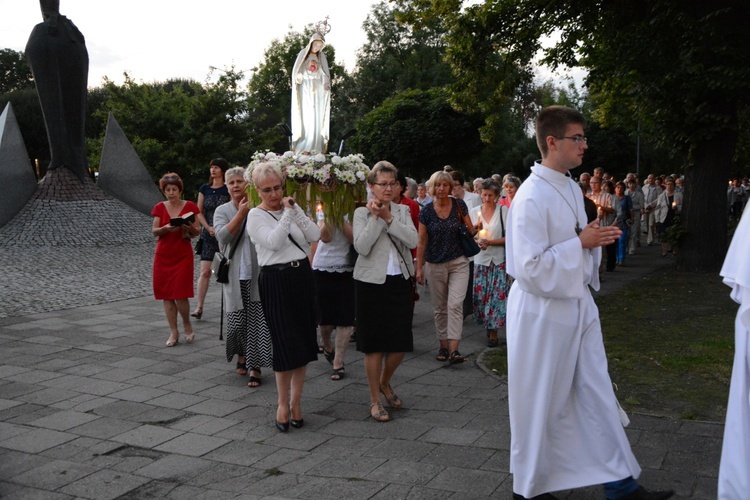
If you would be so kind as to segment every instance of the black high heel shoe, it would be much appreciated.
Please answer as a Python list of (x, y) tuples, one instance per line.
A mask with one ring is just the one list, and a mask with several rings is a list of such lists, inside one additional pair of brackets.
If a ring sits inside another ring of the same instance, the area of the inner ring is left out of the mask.
[(304, 419), (298, 419), (300, 420), (291, 419), (289, 423), (290, 423), (291, 427), (298, 429), (303, 427), (304, 423)]
[(277, 420), (276, 419), (275, 424), (276, 428), (281, 432), (287, 432), (289, 428), (290, 422), (287, 422), (283, 423)]

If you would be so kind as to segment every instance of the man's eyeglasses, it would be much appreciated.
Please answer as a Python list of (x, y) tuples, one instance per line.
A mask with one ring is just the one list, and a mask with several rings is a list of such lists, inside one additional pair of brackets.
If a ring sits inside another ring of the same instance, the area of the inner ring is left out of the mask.
[(273, 192), (283, 191), (283, 187), (281, 185), (277, 185), (277, 186), (266, 188), (259, 189), (260, 192), (264, 194), (269, 194)]
[(571, 140), (577, 144), (586, 143), (587, 143), (587, 138), (584, 136), (578, 135), (574, 135), (576, 136), (571, 136), (555, 137), (559, 140), (561, 140), (566, 139)]
[(396, 182), (382, 182), (378, 183), (373, 184), (379, 186), (384, 189), (388, 188), (395, 189), (395, 187), (399, 184)]

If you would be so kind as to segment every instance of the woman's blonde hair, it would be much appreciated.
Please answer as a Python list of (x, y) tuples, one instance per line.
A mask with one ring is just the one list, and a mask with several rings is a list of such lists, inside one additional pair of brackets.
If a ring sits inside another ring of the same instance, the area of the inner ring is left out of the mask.
[(432, 174), (428, 182), (428, 192), (431, 197), (435, 196), (436, 189), (438, 184), (445, 182), (452, 188), (453, 184), (453, 178), (450, 172), (443, 171), (437, 171)]

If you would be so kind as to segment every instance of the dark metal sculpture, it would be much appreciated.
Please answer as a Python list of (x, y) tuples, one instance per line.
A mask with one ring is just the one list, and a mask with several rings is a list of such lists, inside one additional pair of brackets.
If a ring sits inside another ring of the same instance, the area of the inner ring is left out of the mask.
[(67, 166), (82, 182), (87, 172), (87, 157), (85, 147), (85, 111), (89, 60), (84, 37), (75, 25), (67, 18), (59, 13), (59, 0), (40, 0), (43, 22), (35, 26), (26, 45), (26, 54), (35, 80), (47, 131), (51, 155), (49, 170)]

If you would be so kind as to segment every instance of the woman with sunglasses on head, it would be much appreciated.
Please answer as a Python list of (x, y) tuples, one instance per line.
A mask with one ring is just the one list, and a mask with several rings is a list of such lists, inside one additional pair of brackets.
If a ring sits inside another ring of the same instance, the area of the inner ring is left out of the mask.
[(211, 277), (211, 265), (215, 253), (219, 248), (213, 223), (214, 213), (217, 207), (230, 201), (230, 196), (224, 180), (225, 173), (229, 168), (228, 162), (222, 158), (214, 158), (209, 165), (210, 175), (209, 182), (200, 186), (197, 204), (200, 210), (197, 217), (203, 229), (196, 247), (196, 253), (200, 255), (201, 265), (199, 277), (197, 284), (197, 306), (191, 316), (201, 320), (203, 313), (203, 308)]
[[(193, 280), (194, 274), (194, 265), (193, 250), (190, 239), (198, 235), (200, 231), (196, 217), (200, 210), (195, 203), (181, 199), (183, 184), (177, 173), (167, 173), (160, 179), (159, 186), (166, 199), (155, 206), (152, 211), (153, 221), (152, 232), (158, 239), (154, 256), (153, 277), (154, 296), (158, 300), (163, 300), (164, 308), (170, 328), (170, 335), (166, 343), (167, 348), (178, 344), (179, 336), (177, 317), (178, 311), (183, 320), (187, 343), (192, 343), (194, 335), (190, 321), (189, 298), (194, 296)], [(184, 223), (178, 224), (179, 220), (184, 218)], [(188, 219), (192, 213), (192, 222)]]
[(261, 204), (251, 210), (248, 216), (246, 230), (256, 248), (260, 272), (259, 281), (261, 302), (273, 345), (273, 366), (278, 394), (278, 405), (274, 422), (279, 431), (286, 432), (290, 426), (298, 428), (304, 425), (301, 409), (301, 397), (308, 362), (317, 360), (318, 348), (316, 334), (316, 318), (313, 275), (309, 260), (310, 243), (319, 240), (321, 230), (290, 197), (284, 197), (284, 178), (278, 166), (270, 163), (261, 163), (252, 170), (252, 182), (261, 199)]
[(412, 322), (413, 316), (412, 278), (414, 271), (410, 249), (415, 248), (418, 241), (418, 235), (411, 218), (408, 206), (393, 202), (394, 190), (398, 184), (396, 167), (386, 161), (380, 161), (372, 169), (367, 179), (373, 198), (368, 201), (366, 206), (355, 209), (353, 226), (354, 246), (358, 254), (354, 270), (356, 338), (358, 351), (365, 353), (364, 363), (370, 394), (370, 416), (378, 422), (387, 422), (391, 418), (381, 403), (381, 392), (391, 407), (401, 407), (402, 403), (390, 384), (395, 371), (404, 359), (405, 353), (413, 350)]

